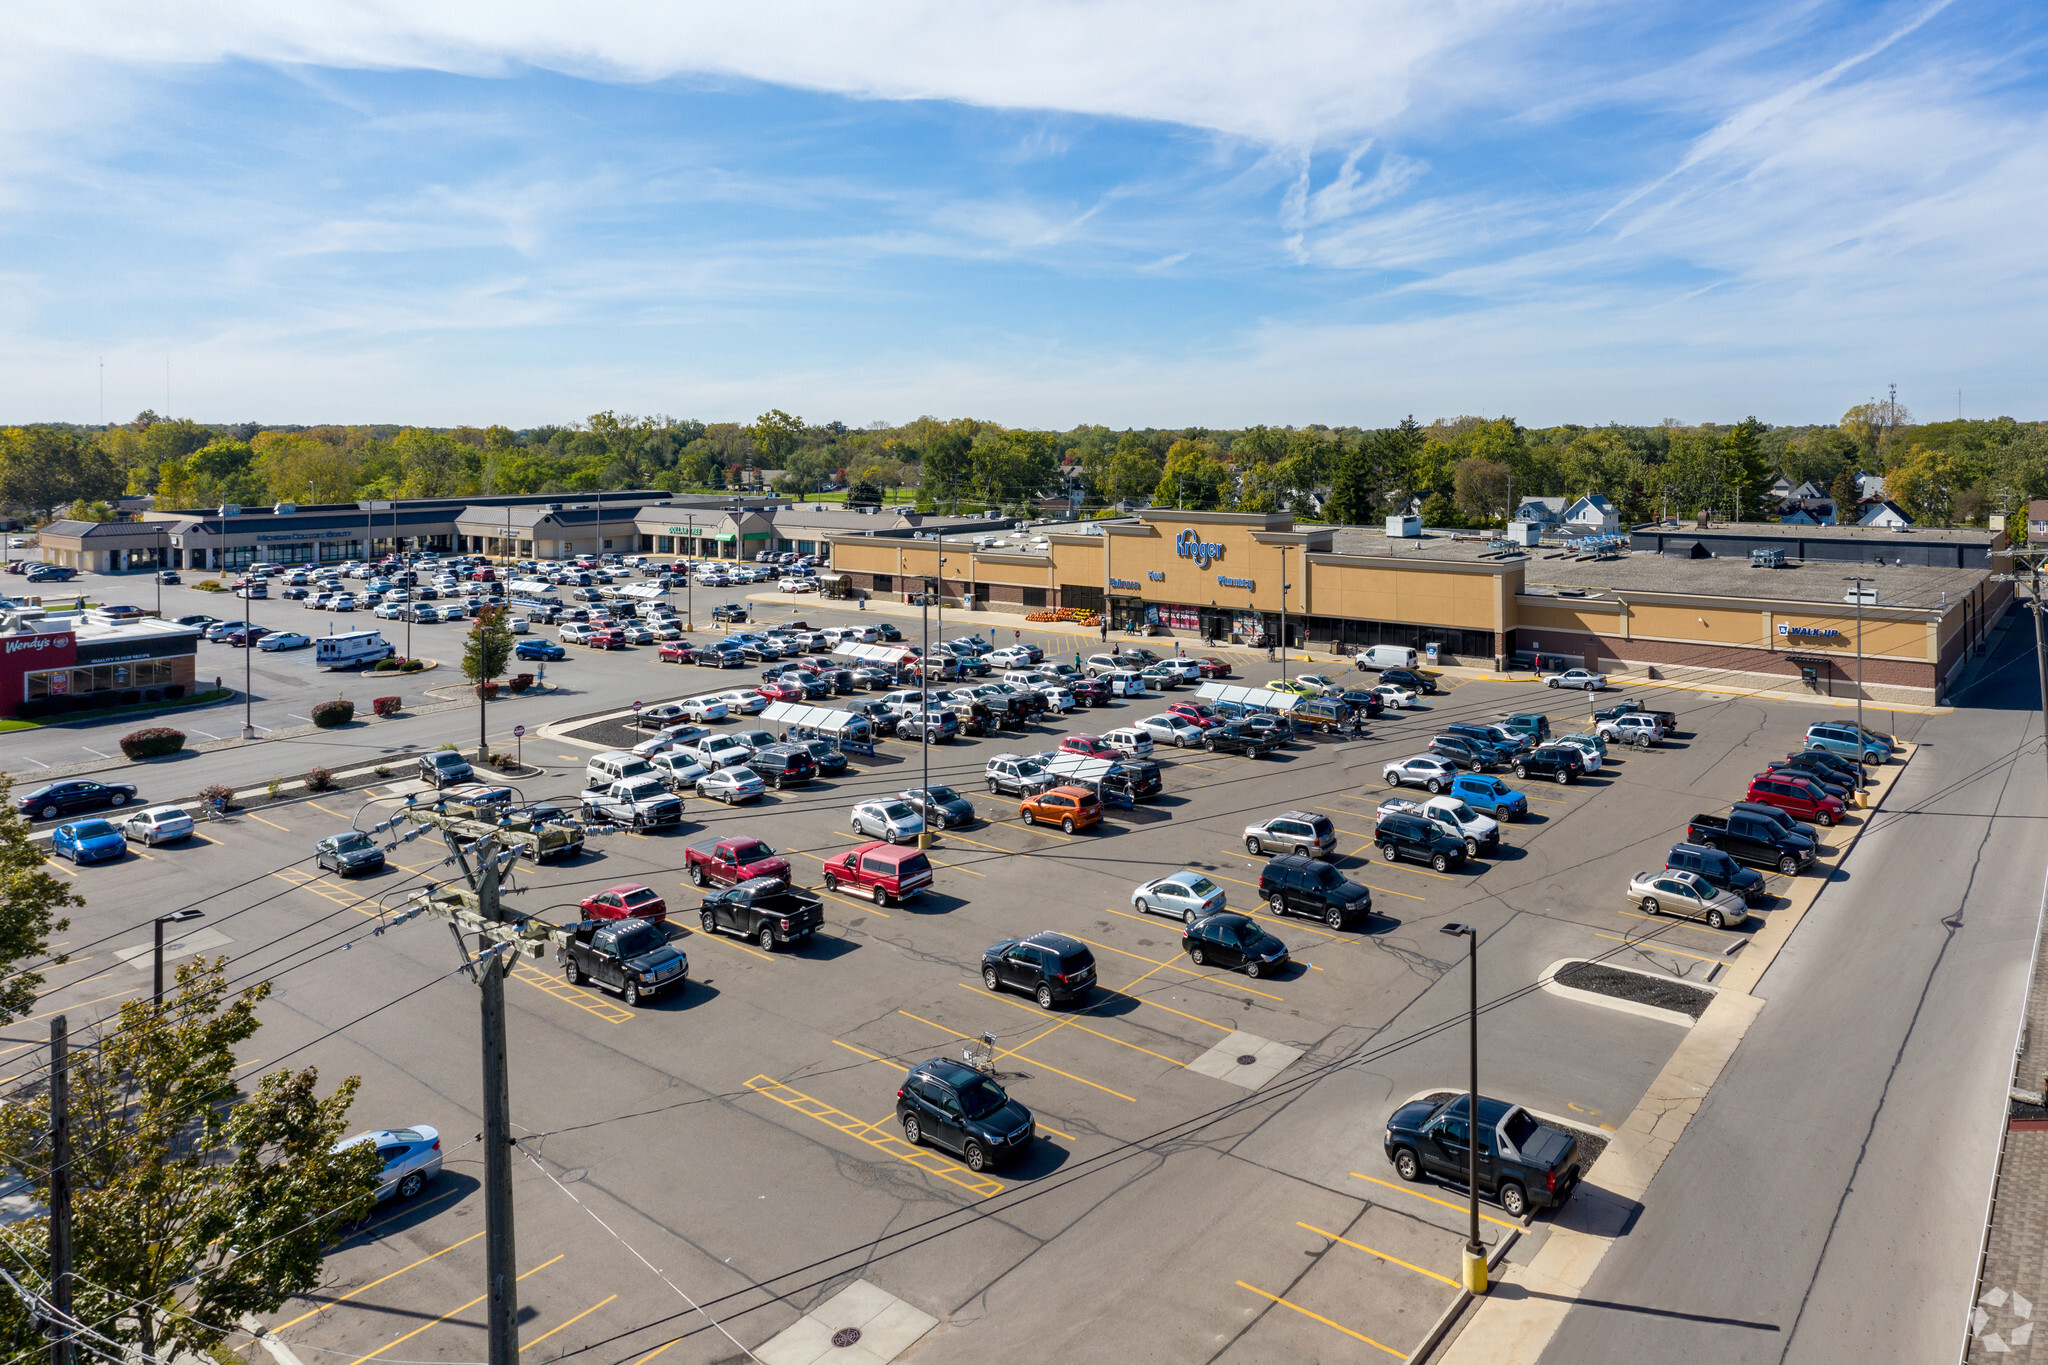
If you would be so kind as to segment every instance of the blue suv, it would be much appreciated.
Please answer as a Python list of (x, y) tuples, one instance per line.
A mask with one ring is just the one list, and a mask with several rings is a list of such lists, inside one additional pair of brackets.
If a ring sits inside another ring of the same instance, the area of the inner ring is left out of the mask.
[(518, 642), (513, 653), (517, 659), (526, 660), (557, 661), (566, 658), (566, 652), (560, 645), (548, 640), (531, 638)]
[(1883, 740), (1848, 723), (1824, 722), (1811, 725), (1805, 735), (1804, 747), (1833, 753), (1869, 765), (1882, 765), (1890, 758), (1891, 746)]

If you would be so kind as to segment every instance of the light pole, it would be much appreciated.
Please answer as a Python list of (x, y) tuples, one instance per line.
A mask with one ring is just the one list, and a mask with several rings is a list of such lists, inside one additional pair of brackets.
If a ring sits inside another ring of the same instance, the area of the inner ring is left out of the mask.
[[(1876, 581), (1872, 577), (1848, 576), (1844, 580), (1852, 585), (1851, 592), (1855, 599), (1856, 611), (1856, 636), (1857, 666), (1856, 670), (1858, 749), (1859, 775), (1867, 780), (1867, 774), (1862, 761), (1866, 733), (1863, 726), (1863, 665), (1862, 610), (1865, 600), (1865, 590), (1861, 585)], [(1876, 594), (1872, 592), (1873, 605)]]
[(1286, 579), (1286, 546), (1279, 547), (1281, 580), (1280, 585), (1280, 642), (1281, 681), (1285, 683), (1287, 676), (1287, 655), (1288, 643), (1286, 625), (1287, 619), (1286, 596), (1289, 585)]
[(185, 909), (154, 919), (154, 982), (153, 1007), (160, 1010), (164, 992), (164, 925), (202, 918), (204, 912), (198, 909)]
[(252, 588), (248, 585), (246, 570), (244, 587), (238, 590), (244, 603), (244, 628), (242, 639), (245, 661), (245, 718), (242, 739), (252, 740), (256, 733), (253, 723), (252, 697), (253, 671), (253, 642), (249, 639), (250, 621), (250, 607)]
[(1453, 922), (1439, 927), (1442, 934), (1467, 938), (1470, 990), (1468, 1046), (1469, 1052), (1467, 1127), (1469, 1216), (1468, 1240), (1463, 1254), (1463, 1283), (1468, 1292), (1481, 1295), (1488, 1289), (1486, 1252), (1480, 1237), (1479, 1189), (1477, 1177), (1480, 1121), (1478, 1107), (1478, 1015), (1477, 926)]

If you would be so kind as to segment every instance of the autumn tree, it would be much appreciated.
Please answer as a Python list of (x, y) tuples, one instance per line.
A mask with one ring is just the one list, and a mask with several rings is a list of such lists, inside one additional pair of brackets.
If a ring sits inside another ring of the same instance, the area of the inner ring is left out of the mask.
[(1490, 525), (1496, 521), (1505, 521), (1511, 510), (1510, 504), (1513, 476), (1508, 467), (1500, 462), (1475, 456), (1461, 460), (1454, 470), (1454, 505), (1465, 517), (1476, 520), (1482, 525)]

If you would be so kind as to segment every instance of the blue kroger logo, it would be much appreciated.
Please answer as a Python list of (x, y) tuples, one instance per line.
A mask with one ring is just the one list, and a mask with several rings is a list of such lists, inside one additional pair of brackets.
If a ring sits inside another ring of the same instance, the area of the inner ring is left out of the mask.
[(1224, 547), (1219, 543), (1199, 541), (1193, 529), (1185, 529), (1178, 535), (1175, 542), (1177, 554), (1183, 558), (1193, 558), (1198, 568), (1206, 569), (1212, 561), (1223, 557)]

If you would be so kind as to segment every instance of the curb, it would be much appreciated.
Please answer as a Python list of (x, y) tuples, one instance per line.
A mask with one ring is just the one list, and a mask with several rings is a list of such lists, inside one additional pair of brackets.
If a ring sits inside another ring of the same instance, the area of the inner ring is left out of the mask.
[[(1541, 989), (1568, 999), (1690, 1029), (1698, 1022), (1688, 1014), (1562, 984), (1555, 980), (1557, 972), (1567, 966), (1588, 960), (1580, 958), (1565, 958), (1552, 963), (1541, 974)], [(1604, 968), (1661, 981), (1673, 981), (1716, 994), (1720, 988), (1608, 962), (1597, 964)]]
[(1695, 1022), (1581, 1184), (1581, 1193), (1561, 1210), (1544, 1245), (1528, 1264), (1511, 1267), (1503, 1282), (1512, 1281), (1524, 1292), (1515, 1299), (1489, 1297), (1451, 1341), (1441, 1360), (1446, 1365), (1536, 1365), (1569, 1310), (1577, 1303), (1610, 1248), (1620, 1237), (1766, 1001), (1751, 993), (1806, 913), (1826, 889), (1917, 752), (1915, 745), (1907, 747), (1901, 762), (1881, 769), (1870, 791), (1870, 805), (1833, 856), (1826, 880), (1813, 879), (1811, 894), (1792, 894), (1792, 906), (1774, 912), (1723, 980), (1706, 1012)]

